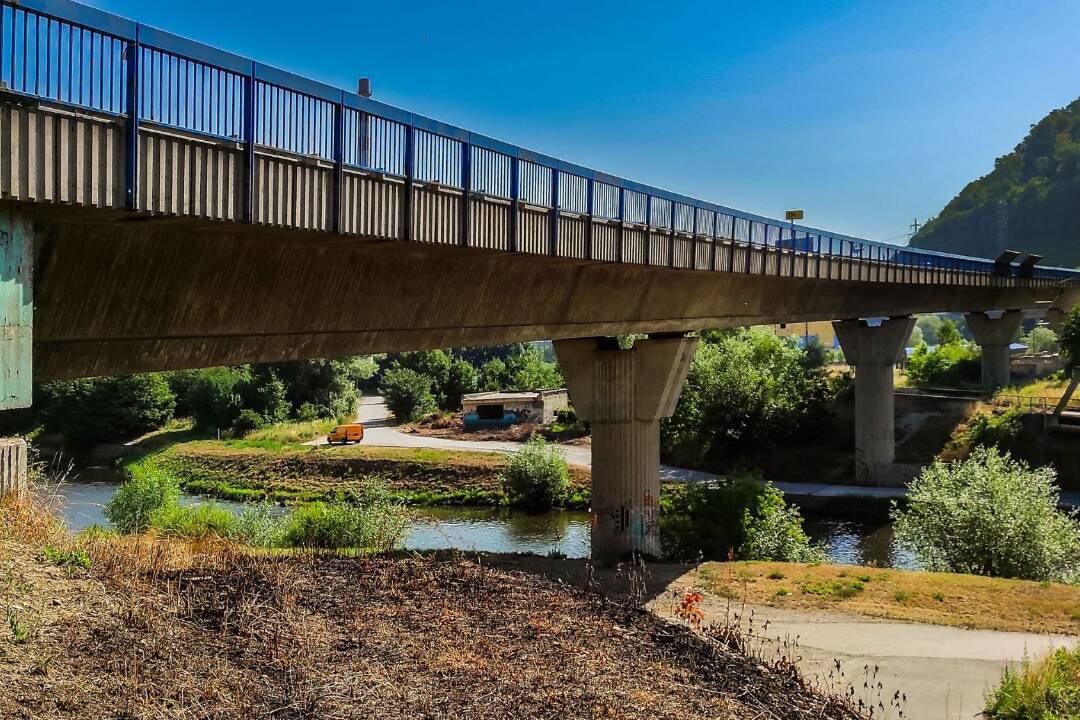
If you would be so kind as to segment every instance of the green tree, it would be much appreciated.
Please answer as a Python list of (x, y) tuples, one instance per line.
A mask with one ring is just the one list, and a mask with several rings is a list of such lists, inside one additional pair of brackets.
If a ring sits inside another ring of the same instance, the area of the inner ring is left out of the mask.
[(1075, 512), (1071, 514), (1058, 510), (1059, 493), (1053, 468), (1034, 469), (993, 448), (977, 447), (966, 460), (949, 463), (937, 461), (910, 484), (906, 508), (894, 507), (892, 512), (897, 539), (912, 549), (920, 564), (929, 570), (1025, 579), (1080, 582), (1080, 522)]
[[(932, 314), (918, 316), (915, 327), (920, 331), (922, 340), (929, 345), (932, 346), (939, 344), (939, 338), (938, 333), (944, 321), (939, 315)], [(912, 347), (916, 346), (918, 342), (913, 342)]]
[(791, 341), (777, 336), (766, 327), (704, 333), (673, 416), (662, 422), (661, 447), (664, 455), (673, 461), (694, 466), (714, 466), (717, 461), (759, 455), (822, 419), (834, 394), (821, 368), (808, 367), (804, 353)]
[(509, 378), (506, 363), (501, 358), (492, 358), (484, 363), (480, 370), (480, 389), (488, 391), (496, 391), (509, 385)]
[(51, 383), (41, 387), (42, 420), (46, 429), (63, 435), (68, 443), (79, 446), (127, 440), (164, 426), (173, 416), (176, 400), (165, 375), (159, 372), (135, 375), (97, 378)]
[(1057, 336), (1050, 328), (1043, 326), (1036, 326), (1032, 330), (1024, 339), (1024, 343), (1028, 346), (1029, 351), (1033, 353), (1055, 352), (1059, 349)]
[(384, 372), (379, 387), (380, 392), (385, 399), (388, 408), (399, 422), (415, 421), (437, 410), (437, 404), (431, 389), (432, 384), (430, 378), (414, 370), (407, 368), (396, 368)]
[(533, 345), (522, 345), (506, 359), (506, 367), (509, 378), (508, 386), (500, 389), (517, 390), (531, 390), (554, 389), (562, 387), (564, 382), (557, 363), (549, 361), (545, 358), (543, 353)]
[(945, 319), (940, 326), (937, 333), (939, 345), (952, 345), (959, 344), (962, 339), (961, 334), (955, 323), (951, 320)]
[(250, 370), (247, 366), (208, 368), (197, 372), (189, 384), (184, 400), (184, 405), (189, 408), (196, 425), (204, 429), (229, 429), (243, 410), (242, 388), (252, 381)]
[(1080, 306), (1072, 309), (1066, 314), (1059, 337), (1061, 351), (1067, 360), (1070, 369), (1074, 369), (1080, 361)]
[(907, 347), (911, 347), (913, 348), (925, 343), (923, 331), (917, 324), (912, 328), (912, 332), (907, 343)]
[(451, 365), (447, 383), (442, 392), (444, 403), (442, 407), (446, 410), (459, 410), (462, 404), (461, 400), (463, 395), (477, 391), (480, 383), (480, 373), (467, 361), (460, 359), (455, 359)]

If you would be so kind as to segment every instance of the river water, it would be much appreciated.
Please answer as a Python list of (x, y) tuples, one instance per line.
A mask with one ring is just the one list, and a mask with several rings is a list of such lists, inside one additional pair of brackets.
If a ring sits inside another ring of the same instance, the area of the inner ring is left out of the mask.
[[(583, 511), (556, 511), (534, 514), (502, 508), (416, 507), (404, 543), (405, 549), (426, 550), (457, 548), (466, 551), (546, 554), (556, 553), (572, 558), (588, 557), (590, 548), (590, 515)], [(839, 563), (914, 568), (913, 558), (896, 544), (890, 523), (884, 518), (856, 519), (804, 512), (806, 530), (814, 541), (824, 546), (831, 560)], [(81, 468), (76, 479), (53, 488), (57, 507), (71, 529), (76, 531), (95, 525), (108, 526), (102, 510), (117, 488), (118, 474), (115, 468)], [(211, 502), (240, 512), (243, 503), (208, 499), (200, 496), (182, 495), (181, 504), (189, 505)]]

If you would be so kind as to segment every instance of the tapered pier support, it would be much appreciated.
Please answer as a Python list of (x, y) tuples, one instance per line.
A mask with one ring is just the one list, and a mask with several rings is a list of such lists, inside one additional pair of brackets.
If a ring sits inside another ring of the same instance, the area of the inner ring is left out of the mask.
[(638, 340), (631, 349), (619, 349), (613, 338), (561, 340), (553, 343), (577, 417), (592, 424), (592, 559), (600, 564), (611, 564), (636, 555), (658, 557), (661, 552), (658, 526), (660, 507), (659, 448), (659, 420), (673, 413), (698, 343), (698, 338), (678, 336)]
[(877, 326), (862, 320), (850, 320), (834, 322), (835, 330), (848, 363), (854, 367), (855, 411), (856, 479), (863, 484), (877, 484), (895, 460), (894, 368), (914, 325), (914, 318), (904, 317), (884, 320)]
[(1010, 382), (1010, 347), (1022, 320), (1022, 314), (1019, 310), (996, 313), (978, 312), (965, 314), (965, 319), (977, 344), (982, 348), (982, 384), (987, 390), (1008, 386)]

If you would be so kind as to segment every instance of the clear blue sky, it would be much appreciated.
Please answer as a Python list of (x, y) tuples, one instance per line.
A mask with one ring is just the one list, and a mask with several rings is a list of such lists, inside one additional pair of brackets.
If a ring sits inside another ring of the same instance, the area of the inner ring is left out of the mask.
[(351, 90), (360, 75), (371, 76), (376, 98), (574, 162), (749, 211), (776, 216), (789, 207), (805, 207), (809, 224), (880, 240), (902, 241), (912, 219), (935, 214), (966, 182), (991, 170), (994, 158), (1011, 150), (1037, 119), (1080, 96), (1080, 2), (1073, 0), (896, 1), (755, 3), (747, 2), (455, 2), (285, 2), (281, 0), (90, 0), (94, 6)]

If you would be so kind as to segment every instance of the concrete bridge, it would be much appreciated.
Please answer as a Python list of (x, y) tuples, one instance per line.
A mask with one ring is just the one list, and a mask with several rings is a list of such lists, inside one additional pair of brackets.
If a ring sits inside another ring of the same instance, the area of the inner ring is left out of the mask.
[[(31, 381), (218, 365), (554, 338), (574, 405), (594, 426), (596, 554), (608, 560), (634, 550), (657, 552), (658, 420), (673, 411), (697, 341), (687, 333), (704, 328), (817, 320), (836, 320), (844, 351), (856, 368), (859, 476), (870, 482), (892, 461), (892, 365), (909, 331), (913, 312), (964, 311), (983, 350), (988, 383), (1007, 379), (1007, 347), (1023, 309), (1068, 310), (1080, 291), (1077, 273), (1009, 255), (989, 260), (912, 250), (755, 215), (584, 168), (313, 81), (67, 0), (0, 2), (0, 409), (29, 405)], [(612, 336), (649, 333), (633, 350), (619, 350)]]

